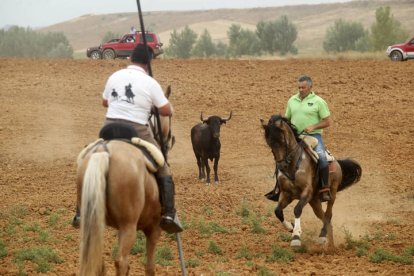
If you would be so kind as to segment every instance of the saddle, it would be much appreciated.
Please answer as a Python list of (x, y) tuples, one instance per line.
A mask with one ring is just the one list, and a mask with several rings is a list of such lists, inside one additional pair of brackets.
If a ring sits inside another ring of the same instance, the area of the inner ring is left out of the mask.
[(163, 155), (161, 151), (154, 145), (138, 137), (136, 130), (131, 126), (127, 124), (117, 122), (115, 123), (110, 123), (106, 125), (100, 130), (99, 135), (99, 139), (85, 147), (85, 149), (79, 154), (78, 158), (78, 162), (85, 157), (88, 152), (97, 145), (103, 143), (113, 140), (120, 140), (124, 141), (133, 145), (142, 152), (145, 158), (145, 163), (147, 168), (150, 172), (155, 173), (160, 167), (164, 166), (165, 160)]
[[(319, 157), (315, 150), (314, 149), (317, 145), (318, 144), (318, 140), (314, 137), (307, 135), (300, 135), (299, 138), (302, 139), (307, 147), (305, 149), (309, 154), (316, 164), (317, 162), (318, 164)], [(331, 162), (335, 160), (335, 158), (332, 154), (331, 152), (326, 149), (325, 154), (326, 152), (326, 157), (328, 162)]]

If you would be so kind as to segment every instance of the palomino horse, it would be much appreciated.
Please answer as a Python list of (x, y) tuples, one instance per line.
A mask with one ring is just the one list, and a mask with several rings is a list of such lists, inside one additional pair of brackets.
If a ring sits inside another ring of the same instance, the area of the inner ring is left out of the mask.
[[(336, 193), (345, 189), (359, 181), (362, 173), (361, 166), (355, 161), (348, 159), (331, 161), (330, 166), (330, 171), (329, 180), (332, 197), (331, 201), (327, 202), (327, 207), (325, 213), (318, 195), (319, 189), (319, 181), (317, 173), (317, 164), (311, 157), (307, 150), (305, 150), (307, 146), (299, 136), (294, 126), (285, 118), (279, 115), (273, 115), (269, 120), (267, 126), (262, 120), (262, 125), (265, 131), (265, 138), (268, 145), (271, 149), (278, 169), (277, 179), (280, 190), (280, 195), (278, 204), (275, 210), (275, 215), (292, 234), (291, 246), (301, 246), (300, 236), (302, 231), (301, 226), (300, 219), (304, 206), (309, 202), (315, 214), (324, 223), (318, 238), (321, 244), (326, 243), (328, 233), (328, 248), (334, 248), (333, 233), (331, 222), (333, 205), (336, 197)], [(284, 218), (283, 209), (291, 203), (295, 198), (298, 202), (294, 209), (295, 221), (293, 225)]]
[[(147, 258), (145, 270), (145, 275), (155, 275), (155, 249), (161, 233), (160, 223), (161, 217), (161, 207), (158, 186), (153, 174), (156, 168), (150, 164), (141, 150), (137, 149), (133, 138), (131, 143), (124, 140), (114, 140), (106, 141), (100, 139), (86, 147), (78, 156), (77, 183), (77, 206), (80, 207), (81, 222), (80, 275), (84, 276), (104, 274), (103, 249), (105, 224), (118, 230), (118, 254), (115, 261), (116, 275), (128, 275), (129, 267), (128, 256), (135, 242), (137, 230), (142, 230), (146, 237), (146, 250)], [(164, 160), (160, 151), (158, 155), (158, 163), (162, 163)], [(169, 131), (169, 127), (162, 125), (162, 129)]]

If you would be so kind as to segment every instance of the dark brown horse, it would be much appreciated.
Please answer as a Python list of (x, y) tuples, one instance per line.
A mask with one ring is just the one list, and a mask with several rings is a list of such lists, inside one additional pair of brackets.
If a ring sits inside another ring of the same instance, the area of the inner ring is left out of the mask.
[[(311, 154), (305, 149), (308, 147), (298, 134), (295, 127), (285, 118), (279, 115), (273, 115), (265, 125), (262, 120), (262, 125), (265, 131), (265, 138), (268, 145), (271, 149), (277, 166), (277, 179), (281, 194), (275, 211), (275, 215), (292, 234), (291, 246), (301, 246), (300, 236), (302, 231), (300, 221), (302, 211), (306, 204), (310, 204), (316, 216), (324, 223), (319, 236), (320, 243), (325, 244), (328, 236), (328, 247), (334, 248), (333, 233), (331, 222), (332, 216), (332, 210), (336, 197), (337, 192), (341, 191), (358, 182), (362, 174), (361, 166), (355, 161), (350, 159), (338, 160), (334, 160), (330, 165), (330, 172), (329, 179), (332, 198), (327, 204), (326, 212), (324, 211), (318, 195), (319, 186), (319, 181), (317, 173), (317, 163), (312, 159)], [(290, 204), (293, 200), (299, 200), (294, 209), (295, 220), (294, 224), (284, 219), (283, 209)]]
[[(119, 249), (115, 261), (116, 275), (128, 275), (129, 267), (128, 256), (135, 242), (137, 230), (142, 230), (146, 237), (146, 250), (147, 258), (145, 270), (146, 275), (155, 275), (155, 249), (161, 233), (160, 223), (161, 217), (161, 207), (158, 186), (153, 173), (155, 169), (141, 151), (132, 144), (121, 140), (104, 141), (100, 139), (84, 149), (78, 156), (77, 183), (77, 205), (80, 210), (81, 217), (80, 276), (104, 275), (103, 250), (105, 224), (118, 230), (118, 241)], [(170, 124), (164, 125), (169, 120), (161, 120), (162, 130), (168, 132)], [(158, 163), (162, 163), (165, 159), (157, 148)], [(133, 138), (131, 142), (137, 143), (137, 138)], [(154, 148), (154, 144), (148, 146)]]

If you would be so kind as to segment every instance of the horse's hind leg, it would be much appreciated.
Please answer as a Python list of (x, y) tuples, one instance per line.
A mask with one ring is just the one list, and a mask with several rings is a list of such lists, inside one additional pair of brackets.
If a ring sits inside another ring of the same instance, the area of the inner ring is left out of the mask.
[(161, 231), (159, 227), (153, 227), (155, 228), (150, 230), (144, 231), (144, 232), (146, 236), (146, 245), (147, 259), (145, 273), (147, 276), (151, 276), (155, 275), (155, 249), (161, 233)]
[(328, 241), (328, 249), (332, 249), (334, 248), (333, 231), (331, 220), (332, 218), (332, 213), (333, 205), (335, 200), (335, 196), (333, 193), (331, 201), (328, 202), (324, 218), (324, 224), (321, 233), (321, 235), (323, 230), (324, 232), (326, 237), (326, 233), (327, 231)]
[(323, 222), (323, 226), (320, 233), (319, 238), (319, 243), (322, 244), (326, 243), (327, 230), (327, 226), (325, 223), (325, 213), (322, 207), (320, 200), (315, 197), (315, 198), (310, 201), (310, 204), (313, 210), (315, 215)]
[(129, 269), (128, 256), (135, 242), (136, 236), (136, 224), (132, 224), (127, 226), (121, 227), (118, 232), (118, 237), (119, 249), (115, 264), (116, 270), (116, 276), (123, 276), (128, 275)]

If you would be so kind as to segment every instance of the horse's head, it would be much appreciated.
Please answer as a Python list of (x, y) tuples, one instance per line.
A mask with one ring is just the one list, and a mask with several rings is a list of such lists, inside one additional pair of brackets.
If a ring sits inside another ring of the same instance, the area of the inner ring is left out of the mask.
[(264, 135), (265, 135), (266, 142), (268, 146), (272, 148), (272, 150), (281, 149), (285, 149), (286, 146), (292, 142), (298, 140), (298, 135), (295, 126), (290, 123), (288, 119), (280, 115), (272, 115), (266, 125), (262, 119), (262, 126), (265, 131)]

